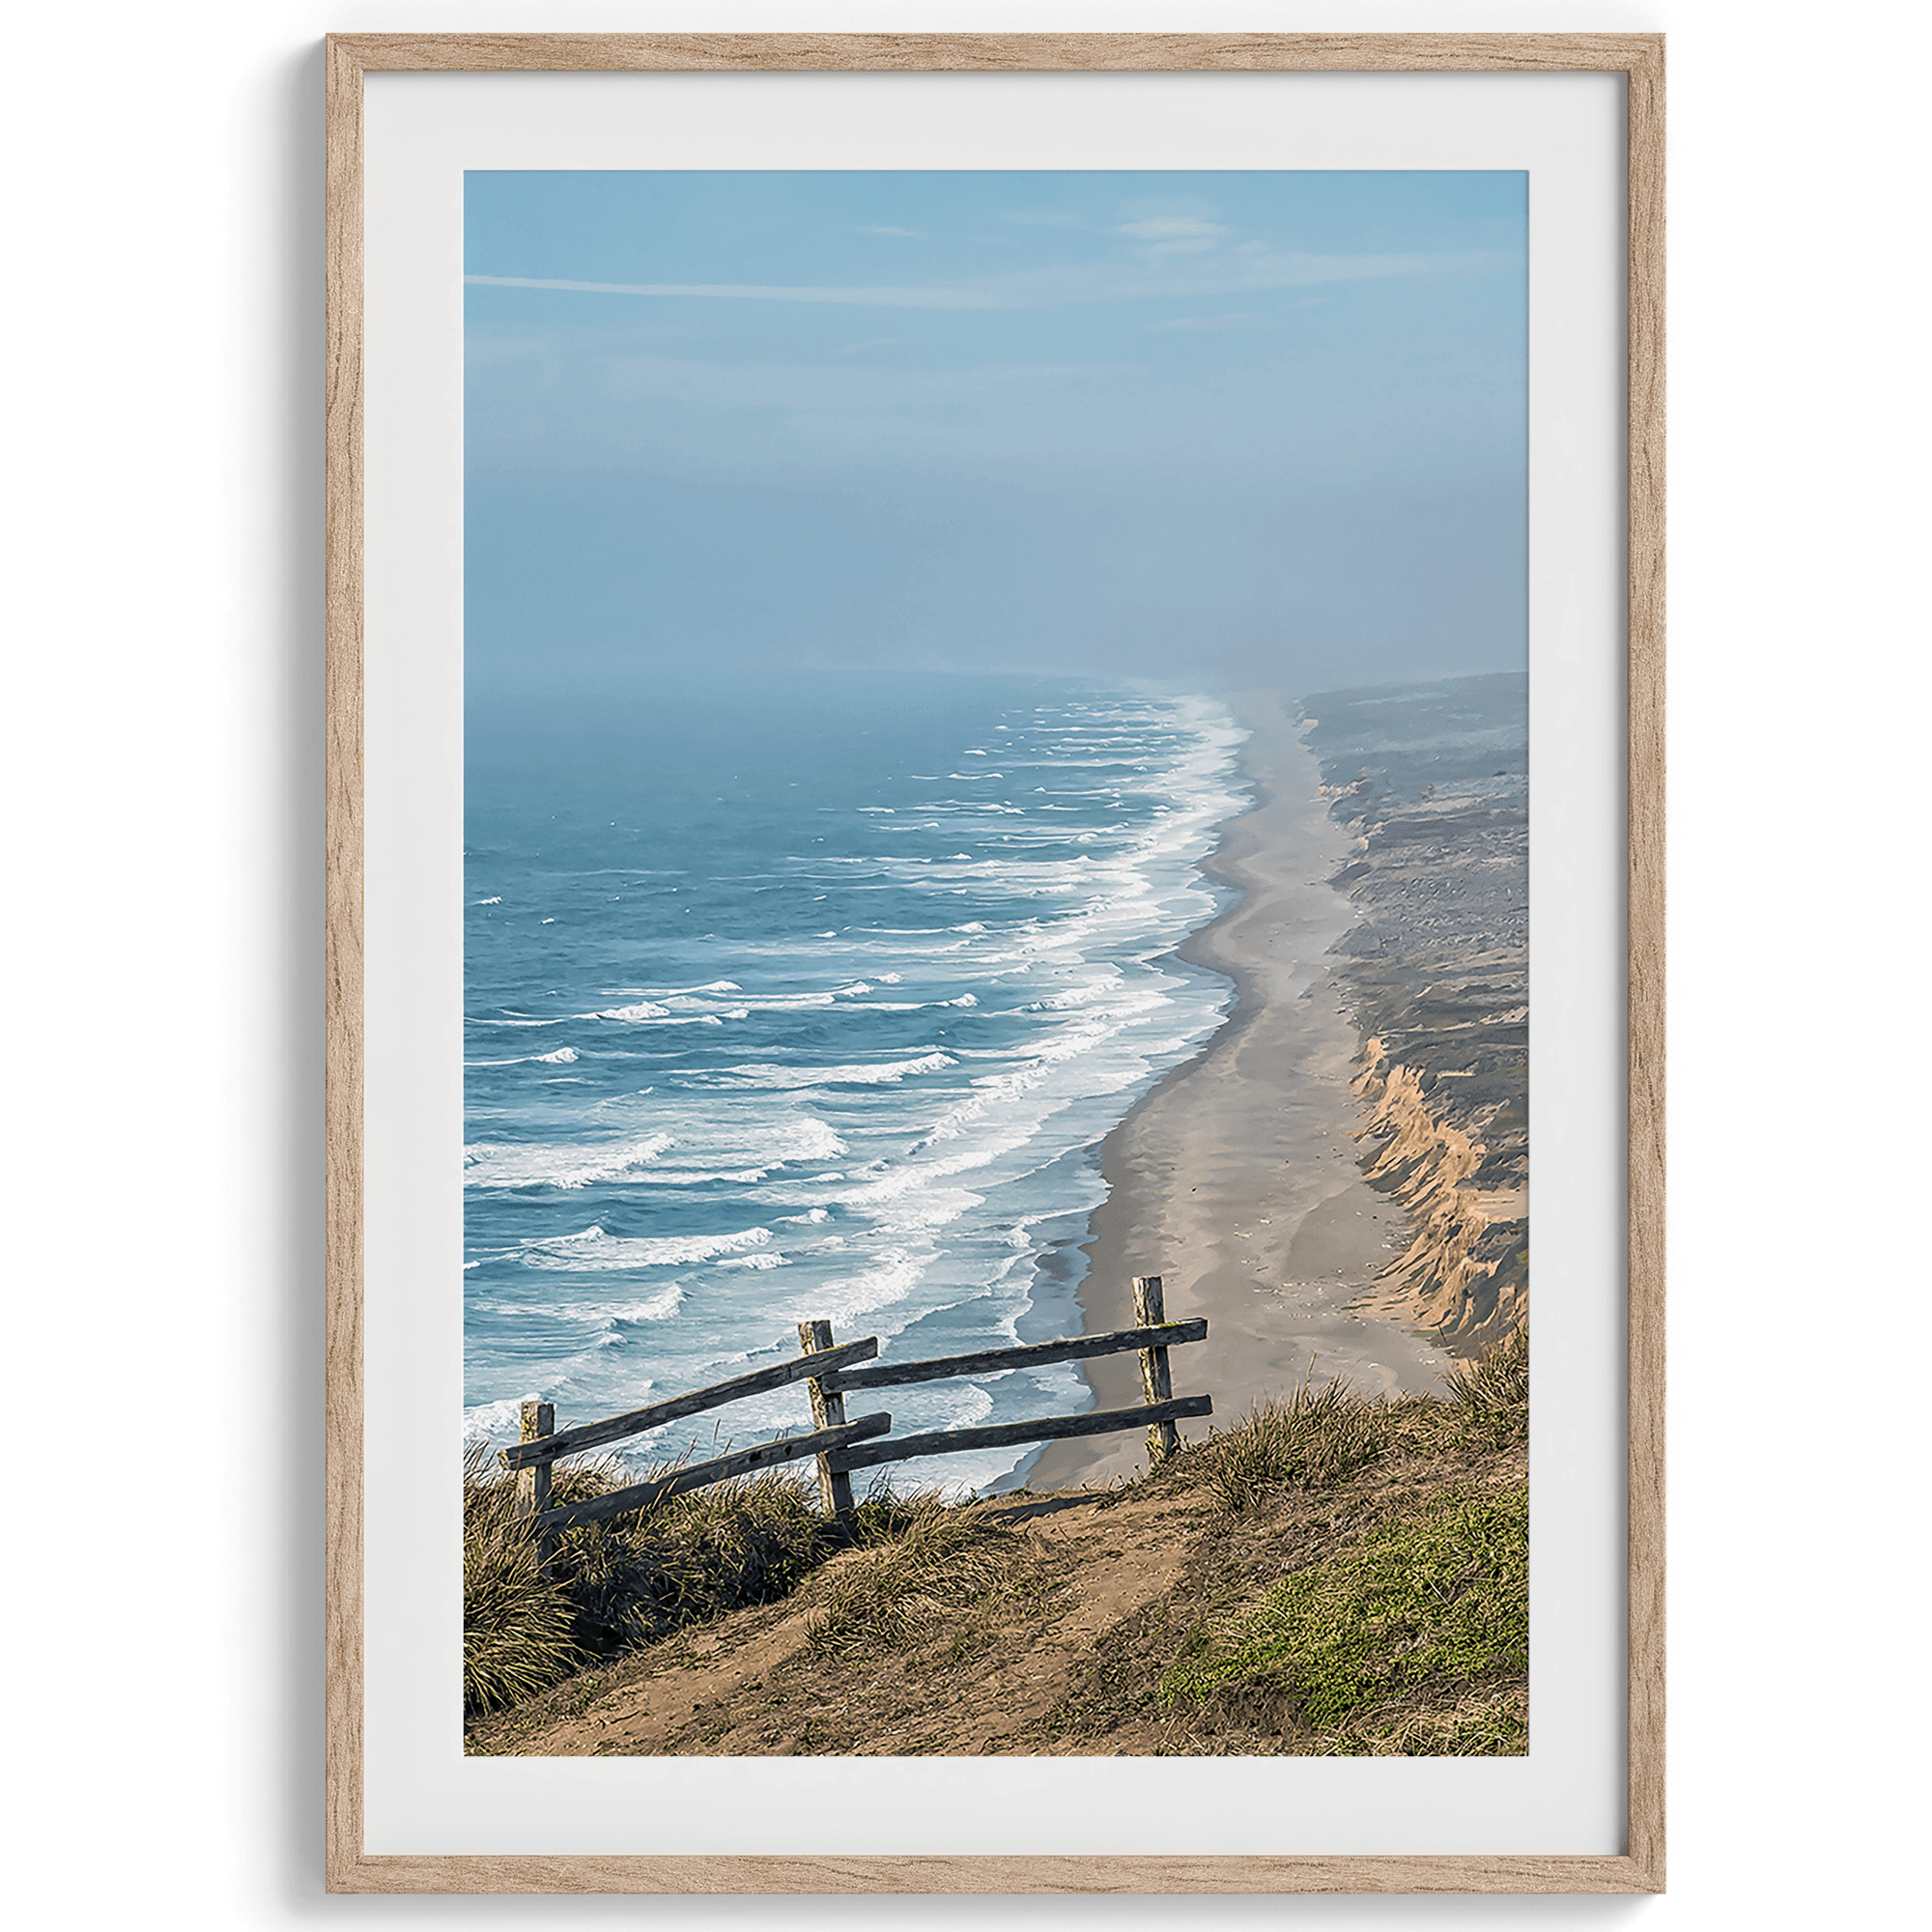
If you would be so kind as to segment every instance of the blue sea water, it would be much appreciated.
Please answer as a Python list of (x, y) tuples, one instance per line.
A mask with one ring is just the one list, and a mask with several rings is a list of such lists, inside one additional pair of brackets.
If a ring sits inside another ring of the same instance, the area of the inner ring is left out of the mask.
[[(604, 718), (580, 741), (473, 731), (466, 772), (466, 1427), (472, 1439), (514, 1440), (521, 1399), (549, 1398), (567, 1427), (795, 1354), (797, 1321), (828, 1318), (840, 1340), (877, 1333), (886, 1358), (911, 1359), (1078, 1331), (1079, 1243), (1103, 1188), (1097, 1143), (1159, 1076), (1199, 1050), (1232, 1003), (1228, 981), (1171, 953), (1224, 899), (1198, 868), (1221, 822), (1246, 807), (1234, 769), (1240, 730), (1218, 703), (1060, 679), (873, 675), (680, 686), (632, 718)], [(899, 1432), (1064, 1412), (1089, 1401), (1076, 1368), (1064, 1366), (881, 1392)], [(810, 1427), (804, 1390), (796, 1385), (625, 1444), (632, 1464)], [(1022, 1448), (898, 1465), (895, 1480), (978, 1489), (1009, 1483), (1033, 1452)]]

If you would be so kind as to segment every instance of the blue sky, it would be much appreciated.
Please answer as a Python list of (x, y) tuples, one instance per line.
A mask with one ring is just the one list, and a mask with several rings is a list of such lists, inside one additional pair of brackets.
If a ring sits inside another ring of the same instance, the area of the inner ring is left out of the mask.
[(1103, 670), (1190, 684), (1272, 683), (1288, 693), (1402, 676), (1518, 668), (1524, 664), (1526, 180), (1520, 173), (470, 173), (467, 188), (468, 655), (472, 700), (485, 709), (643, 679), (674, 666), (976, 667)]

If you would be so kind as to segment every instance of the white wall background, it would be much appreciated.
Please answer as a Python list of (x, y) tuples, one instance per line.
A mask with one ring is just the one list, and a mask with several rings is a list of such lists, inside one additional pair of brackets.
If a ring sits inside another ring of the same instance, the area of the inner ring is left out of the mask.
[[(78, 1445), (12, 1459), (4, 1892), (24, 1923), (264, 1928), (314, 1922), (1892, 1925), (1915, 1919), (1904, 1850), (1923, 1826), (1923, 1530), (1917, 1452), (1927, 1320), (1922, 1105), (1926, 45), (1922, 11), (1879, 0), (111, 0), (9, 30), (4, 492), (6, 1335), (14, 1430), (76, 1432)], [(1672, 1892), (1659, 1900), (328, 1900), (321, 1893), (321, 34), (330, 28), (1663, 28), (1671, 34)]]

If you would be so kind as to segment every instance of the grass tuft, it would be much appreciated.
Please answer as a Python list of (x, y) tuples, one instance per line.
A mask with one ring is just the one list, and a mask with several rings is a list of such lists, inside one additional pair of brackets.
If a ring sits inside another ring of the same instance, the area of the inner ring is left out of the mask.
[(1520, 1682), (1488, 1685), (1468, 1691), (1448, 1707), (1432, 1706), (1419, 1699), (1396, 1700), (1362, 1711), (1320, 1737), (1311, 1748), (1311, 1755), (1493, 1756), (1525, 1754), (1528, 1747), (1527, 1695)]
[[(538, 1569), (534, 1540), (516, 1513), (516, 1479), (480, 1444), (465, 1455), (465, 1704), (471, 1716), (520, 1703), (591, 1664), (736, 1609), (784, 1597), (829, 1557), (852, 1546), (887, 1546), (942, 1507), (936, 1497), (897, 1494), (887, 1482), (874, 1488), (844, 1525), (823, 1516), (812, 1477), (784, 1469), (729, 1481), (560, 1534), (547, 1572)], [(640, 1480), (615, 1461), (580, 1461), (554, 1465), (552, 1503), (585, 1500)], [(675, 1462), (650, 1472), (670, 1473)]]
[(1526, 1440), (1529, 1392), (1529, 1344), (1526, 1324), (1520, 1324), (1474, 1362), (1461, 1368), (1445, 1379), (1464, 1431), (1497, 1447)]
[(1385, 1404), (1354, 1399), (1339, 1378), (1316, 1392), (1306, 1382), (1284, 1403), (1263, 1402), (1238, 1426), (1200, 1446), (1195, 1452), (1197, 1475), (1225, 1509), (1236, 1514), (1253, 1508), (1272, 1494), (1287, 1488), (1314, 1489), (1337, 1482), (1376, 1458), (1383, 1449)]
[(973, 1631), (1041, 1607), (1059, 1587), (1043, 1543), (1036, 1532), (995, 1520), (975, 1504), (949, 1505), (933, 1495), (911, 1505), (895, 1537), (867, 1559), (844, 1569), (828, 1589), (821, 1613), (812, 1620), (808, 1641), (812, 1652), (851, 1662), (913, 1648), (945, 1634), (956, 1651), (971, 1646)]
[(592, 1660), (576, 1639), (573, 1607), (562, 1589), (538, 1570), (533, 1542), (514, 1519), (514, 1479), (491, 1483), (485, 1465), (488, 1450), (478, 1445), (467, 1453), (465, 1468), (464, 1574), (464, 1684), (466, 1708), (476, 1712), (502, 1708), (530, 1697)]

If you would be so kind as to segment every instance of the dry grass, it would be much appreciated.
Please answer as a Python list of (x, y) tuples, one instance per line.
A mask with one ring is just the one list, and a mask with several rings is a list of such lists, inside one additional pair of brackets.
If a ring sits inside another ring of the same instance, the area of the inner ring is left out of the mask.
[(1529, 1383), (1529, 1337), (1525, 1322), (1473, 1362), (1458, 1370), (1449, 1379), (1452, 1400), (1463, 1430), (1500, 1446), (1526, 1441)]
[(1249, 1510), (1285, 1488), (1315, 1489), (1337, 1482), (1377, 1458), (1386, 1445), (1386, 1404), (1354, 1399), (1340, 1378), (1318, 1391), (1305, 1383), (1284, 1403), (1262, 1403), (1236, 1429), (1211, 1437), (1193, 1454), (1196, 1480), (1203, 1482), (1225, 1510), (1236, 1513)]
[(994, 1520), (978, 1504), (951, 1506), (932, 1496), (911, 1506), (895, 1536), (864, 1561), (844, 1568), (826, 1591), (823, 1607), (810, 1626), (809, 1645), (813, 1653), (854, 1662), (915, 1648), (943, 1636), (956, 1656), (993, 1627), (1010, 1623), (1040, 1608), (1062, 1587), (1045, 1543), (1036, 1532)]
[[(898, 1496), (887, 1484), (874, 1488), (847, 1525), (823, 1516), (813, 1479), (790, 1469), (732, 1480), (560, 1534), (547, 1572), (539, 1569), (530, 1530), (516, 1517), (516, 1479), (482, 1447), (468, 1454), (465, 1466), (465, 1703), (471, 1715), (496, 1711), (526, 1700), (583, 1668), (739, 1608), (783, 1598), (831, 1556), (853, 1546), (891, 1542), (940, 1507), (933, 1498)], [(589, 1499), (639, 1481), (635, 1472), (616, 1462), (582, 1460), (554, 1465), (553, 1504)], [(655, 1477), (675, 1469), (674, 1462), (650, 1471)]]
[(1309, 1747), (1310, 1755), (1481, 1756), (1522, 1755), (1528, 1747), (1528, 1699), (1523, 1683), (1505, 1680), (1466, 1690), (1447, 1703), (1431, 1703), (1420, 1697), (1395, 1700), (1366, 1708), (1317, 1738)]
[(464, 1546), (464, 1684), (466, 1710), (477, 1711), (499, 1709), (526, 1700), (592, 1660), (591, 1655), (576, 1638), (574, 1607), (560, 1585), (538, 1570), (533, 1542), (514, 1520), (515, 1478), (489, 1481), (480, 1448), (466, 1455)]
[[(874, 1491), (849, 1526), (825, 1520), (810, 1479), (794, 1472), (727, 1484), (565, 1535), (546, 1578), (511, 1512), (513, 1481), (479, 1464), (469, 1471), (466, 1689), (472, 1714), (518, 1707), (472, 1729), (470, 1749), (513, 1748), (636, 1683), (704, 1671), (703, 1716), (666, 1721), (653, 1748), (822, 1752), (1002, 1750), (1210, 1754), (1489, 1755), (1526, 1748), (1524, 1621), (1527, 1340), (1515, 1336), (1454, 1378), (1444, 1398), (1358, 1399), (1341, 1384), (1296, 1389), (1106, 1497), (1065, 1499), (1028, 1522), (1010, 1509)], [(1120, 1588), (1117, 1541), (1142, 1537), (1157, 1521), (1171, 1583), (1068, 1645), (1066, 1613)], [(717, 1651), (694, 1662), (661, 1640), (700, 1624), (770, 1654), (721, 1691)], [(559, 1466), (558, 1498), (603, 1492), (632, 1471)], [(1043, 1671), (1061, 1673), (1044, 1701), (1002, 1726)]]

